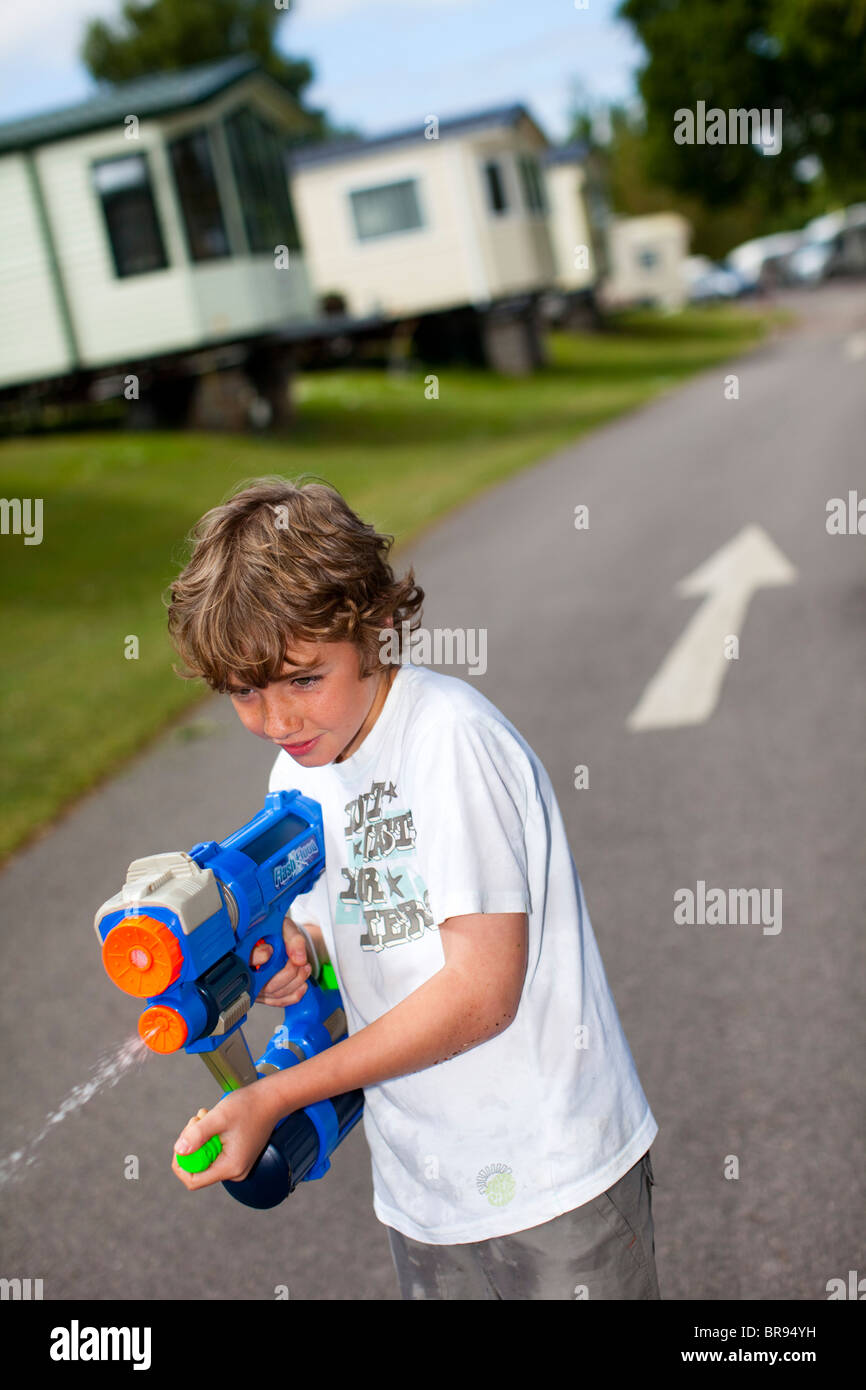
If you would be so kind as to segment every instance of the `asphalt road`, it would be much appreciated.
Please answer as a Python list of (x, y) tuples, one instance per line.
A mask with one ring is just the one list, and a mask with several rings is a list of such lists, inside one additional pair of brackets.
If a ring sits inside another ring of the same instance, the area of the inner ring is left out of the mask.
[[(548, 768), (561, 804), (607, 973), (660, 1132), (653, 1149), (658, 1270), (663, 1299), (825, 1300), (827, 1281), (866, 1268), (863, 1246), (863, 926), (866, 895), (866, 536), (827, 534), (828, 499), (865, 494), (866, 285), (795, 296), (801, 324), (738, 362), (715, 369), (476, 499), (397, 554), (427, 591), (424, 626), (487, 630), (487, 671), (478, 677), (455, 665), (440, 668), (477, 684), (523, 733)], [(216, 1101), (215, 1085), (195, 1058), (151, 1056), (31, 1142), (103, 1054), (134, 1034), (137, 1007), (104, 977), (91, 924), (95, 908), (118, 887), (132, 858), (228, 834), (261, 806), (272, 753), (243, 730), (230, 707), (216, 699), (174, 729), (13, 861), (2, 875), (3, 1160), (22, 1150), (34, 1161), (1, 1166), (2, 1276), (42, 1278), (45, 1299), (273, 1299), (279, 1285), (295, 1300), (397, 1300), (385, 1230), (375, 1218), (366, 1145), (360, 1125), (336, 1154), (331, 1173), (271, 1213), (248, 1212), (217, 1187), (190, 1196), (169, 1172), (170, 1145), (193, 1109)], [(629, 716), (706, 598), (679, 596), (674, 587), (749, 526), (759, 526), (795, 572), (791, 583), (754, 589), (738, 618), (739, 658), (726, 662), (713, 712), (699, 724), (632, 729)], [(677, 924), (674, 895), (703, 881), (710, 889), (766, 889), (782, 926)], [(249, 1035), (262, 1043), (277, 1015), (261, 1007)], [(725, 376), (738, 375), (739, 399), (726, 399)], [(588, 507), (588, 528), (575, 529), (576, 506)], [(575, 788), (575, 768), (583, 765), (589, 785)]]

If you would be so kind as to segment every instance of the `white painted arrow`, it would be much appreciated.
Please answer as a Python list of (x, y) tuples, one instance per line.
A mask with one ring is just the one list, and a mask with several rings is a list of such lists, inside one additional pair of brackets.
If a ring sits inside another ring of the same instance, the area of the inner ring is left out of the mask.
[(647, 686), (639, 702), (626, 721), (631, 730), (670, 728), (703, 723), (711, 716), (717, 704), (729, 661), (725, 654), (725, 640), (732, 635), (739, 636), (752, 595), (761, 587), (786, 585), (796, 581), (797, 572), (760, 525), (748, 525), (675, 587), (675, 592), (684, 597), (707, 596)]

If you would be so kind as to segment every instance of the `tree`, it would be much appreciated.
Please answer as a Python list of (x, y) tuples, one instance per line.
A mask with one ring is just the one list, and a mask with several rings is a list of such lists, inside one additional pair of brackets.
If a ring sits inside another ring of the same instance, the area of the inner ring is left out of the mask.
[(275, 49), (276, 29), (291, 10), (292, 0), (279, 9), (267, 0), (124, 0), (116, 27), (100, 19), (91, 20), (86, 27), (80, 50), (81, 59), (96, 82), (114, 85), (158, 72), (177, 70), (246, 53), (258, 57), (264, 70), (290, 94), (298, 109), (297, 144), (356, 133), (331, 127), (323, 111), (303, 107), (302, 94), (315, 75), (307, 60), (286, 58)]
[(719, 260), (734, 246), (753, 237), (799, 225), (827, 208), (815, 184), (806, 189), (797, 186), (797, 202), (786, 201), (770, 209), (753, 188), (728, 206), (707, 206), (699, 195), (661, 182), (653, 176), (645, 120), (640, 110), (615, 105), (608, 108), (585, 107), (572, 110), (569, 141), (580, 139), (589, 145), (594, 172), (604, 188), (612, 210), (620, 216), (635, 216), (673, 210), (686, 218), (692, 229), (691, 251)]
[(789, 71), (791, 88), (798, 93), (797, 111), (806, 131), (807, 152), (820, 158), (830, 188), (843, 203), (866, 195), (866, 0), (773, 0), (771, 26), (773, 41), (779, 44), (779, 58)]
[[(618, 14), (633, 25), (649, 55), (638, 79), (646, 114), (646, 153), (650, 175), (664, 186), (698, 197), (703, 206), (720, 210), (748, 202), (765, 211), (815, 201), (803, 178), (807, 157), (821, 161), (828, 198), (844, 201), (866, 192), (866, 0), (668, 0), (622, 0)], [(676, 144), (673, 138), (675, 110), (695, 107), (700, 99), (709, 108), (781, 111), (783, 139), (780, 153), (767, 155), (744, 143)]]

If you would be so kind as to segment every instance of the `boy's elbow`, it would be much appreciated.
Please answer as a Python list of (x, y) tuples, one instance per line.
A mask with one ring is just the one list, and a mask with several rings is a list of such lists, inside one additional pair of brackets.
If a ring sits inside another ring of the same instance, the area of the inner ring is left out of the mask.
[(483, 1017), (486, 1038), (494, 1037), (510, 1027), (517, 1015), (525, 983), (528, 959), (528, 918), (526, 913), (456, 915), (439, 925), (447, 969), (453, 971), (465, 992), (466, 1017)]
[(512, 1024), (517, 1013), (509, 1011), (497, 1017), (491, 1022), (488, 1040), (498, 1036), (506, 1031)]
[(510, 997), (500, 1000), (496, 1006), (488, 1011), (488, 1017), (489, 1037), (494, 1037), (507, 1030), (513, 1023), (517, 1015), (520, 1002), (520, 995), (515, 999)]

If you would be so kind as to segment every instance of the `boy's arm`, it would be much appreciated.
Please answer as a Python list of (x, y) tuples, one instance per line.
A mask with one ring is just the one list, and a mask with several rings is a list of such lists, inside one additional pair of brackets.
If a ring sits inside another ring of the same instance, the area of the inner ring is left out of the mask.
[[(257, 1132), (250, 1135), (251, 1152), (244, 1176), (262, 1148), (258, 1132), (263, 1124), (272, 1128), (282, 1117), (315, 1102), (434, 1066), (482, 1043), (510, 1026), (518, 1009), (526, 972), (528, 933), (526, 913), (468, 915), (449, 919), (440, 926), (445, 963), (441, 970), (393, 1008), (354, 1035), (283, 1072), (271, 1074), (244, 1091), (238, 1091), (183, 1132), (195, 1149), (215, 1132), (225, 1136), (220, 1109), (233, 1102), (223, 1114), (237, 1115), (238, 1133), (232, 1147), (237, 1166), (244, 1168), (243, 1116), (237, 1111), (248, 1103), (255, 1108)], [(232, 1177), (225, 1152), (205, 1173), (193, 1175), (174, 1168), (189, 1189)]]
[(279, 1116), (326, 1098), (430, 1067), (484, 1042), (511, 1024), (517, 1011), (525, 977), (528, 935), (526, 914), (476, 914), (448, 919), (440, 928), (445, 963), (441, 970), (389, 1011), (351, 1037), (308, 1060), (270, 1078), (275, 1104), (285, 1105)]

